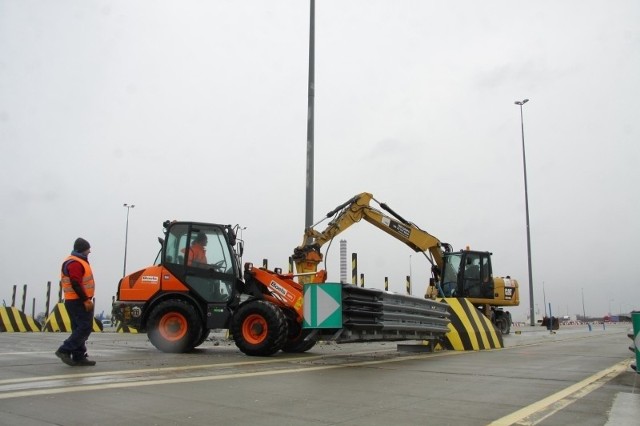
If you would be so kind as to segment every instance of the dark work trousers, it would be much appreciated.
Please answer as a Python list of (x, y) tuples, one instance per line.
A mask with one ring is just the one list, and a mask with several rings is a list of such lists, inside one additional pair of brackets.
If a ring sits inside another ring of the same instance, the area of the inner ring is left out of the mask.
[(82, 301), (78, 300), (65, 300), (64, 304), (71, 320), (71, 326), (72, 332), (68, 339), (66, 339), (58, 350), (71, 354), (73, 360), (80, 360), (87, 357), (86, 342), (92, 331), (93, 325), (93, 311), (87, 312)]

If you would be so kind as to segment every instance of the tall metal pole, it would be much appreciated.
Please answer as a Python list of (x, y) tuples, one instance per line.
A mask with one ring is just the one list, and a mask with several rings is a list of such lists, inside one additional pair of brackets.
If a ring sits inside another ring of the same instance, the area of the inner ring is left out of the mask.
[(543, 282), (543, 302), (545, 306), (545, 316), (547, 315), (546, 304), (547, 303), (546, 300), (545, 288), (544, 281)]
[(130, 209), (134, 208), (135, 206), (134, 204), (130, 205), (124, 202), (123, 206), (127, 209), (126, 221), (125, 238), (124, 257), (123, 274), (123, 278), (126, 274), (127, 250), (128, 242), (128, 233), (129, 219), (129, 215)]
[(528, 266), (529, 285), (530, 307), (530, 325), (535, 327), (534, 296), (533, 288), (532, 267), (531, 254), (530, 231), (529, 211), (527, 178), (526, 159), (523, 117), (523, 105), (529, 101), (527, 98), (521, 101), (515, 101), (515, 104), (520, 106), (521, 123), (522, 143), (523, 164), (524, 176), (525, 198), (526, 220), (527, 244)]
[(306, 200), (305, 223), (305, 229), (310, 228), (313, 224), (314, 179), (314, 90), (315, 46), (315, 0), (310, 0), (310, 25), (309, 48), (309, 68), (308, 91), (308, 111), (307, 134), (307, 155), (306, 159), (307, 163), (306, 174)]

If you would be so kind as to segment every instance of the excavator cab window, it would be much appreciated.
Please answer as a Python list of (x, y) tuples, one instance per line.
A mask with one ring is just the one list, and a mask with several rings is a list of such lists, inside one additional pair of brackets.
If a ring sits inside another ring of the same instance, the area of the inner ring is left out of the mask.
[(444, 257), (444, 268), (441, 286), (445, 297), (493, 298), (494, 288), (490, 258), (490, 253), (484, 252), (461, 251), (454, 253), (447, 253)]
[(464, 273), (461, 281), (463, 286), (462, 293), (462, 297), (479, 298), (493, 298), (493, 289), (494, 285), (491, 268), (490, 257), (490, 253), (486, 252), (466, 252), (464, 258), (464, 269), (461, 269)]
[(468, 253), (465, 257), (463, 287), (464, 285), (463, 294), (467, 297), (480, 297), (481, 290), (480, 285), (481, 282), (480, 277), (480, 257), (475, 253)]
[(459, 253), (452, 253), (446, 255), (444, 258), (444, 269), (442, 281), (442, 289), (444, 293), (444, 297), (459, 297), (458, 284), (458, 273), (462, 259), (462, 255)]

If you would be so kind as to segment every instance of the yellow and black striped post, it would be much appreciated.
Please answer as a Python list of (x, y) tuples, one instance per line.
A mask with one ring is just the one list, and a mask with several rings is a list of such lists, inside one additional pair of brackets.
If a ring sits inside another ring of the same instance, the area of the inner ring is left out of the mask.
[(411, 295), (411, 278), (410, 276), (406, 276), (406, 293), (407, 295)]
[(25, 312), (26, 302), (27, 286), (25, 283), (23, 286), (22, 309), (20, 310), (23, 312)]
[(46, 303), (45, 318), (48, 317), (50, 308), (50, 299), (51, 285), (51, 281), (47, 281)]
[(289, 255), (288, 262), (288, 271), (289, 273), (293, 273), (293, 258), (290, 256)]
[(363, 273), (361, 273), (360, 276), (361, 288), (364, 288), (365, 286), (365, 278)]
[(389, 283), (388, 278), (389, 277), (385, 276), (384, 281), (384, 287), (385, 291), (389, 291)]
[(352, 253), (352, 284), (357, 286), (357, 253)]
[(263, 268), (268, 269), (268, 259), (264, 258), (266, 259), (263, 259)]

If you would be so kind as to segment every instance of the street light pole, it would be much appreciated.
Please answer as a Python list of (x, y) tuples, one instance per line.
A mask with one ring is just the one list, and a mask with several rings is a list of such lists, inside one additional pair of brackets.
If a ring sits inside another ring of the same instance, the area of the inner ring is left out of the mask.
[(534, 298), (533, 287), (532, 269), (531, 252), (530, 231), (529, 211), (527, 177), (526, 160), (524, 133), (523, 114), (523, 105), (529, 101), (527, 98), (521, 101), (515, 101), (515, 104), (520, 107), (521, 123), (522, 145), (523, 163), (524, 177), (525, 199), (526, 221), (527, 243), (528, 267), (529, 286), (530, 306), (530, 325), (535, 326)]
[[(305, 229), (312, 227), (313, 223), (314, 197), (314, 119), (315, 81), (315, 0), (310, 0), (310, 24), (309, 47), (309, 64), (308, 87), (308, 98), (307, 137), (306, 176)], [(310, 244), (312, 239), (310, 237), (305, 242)]]
[(123, 206), (127, 209), (126, 221), (125, 240), (124, 255), (123, 276), (123, 278), (126, 274), (127, 250), (128, 240), (129, 213), (131, 208), (132, 209), (136, 206), (132, 204), (130, 205), (124, 202)]

